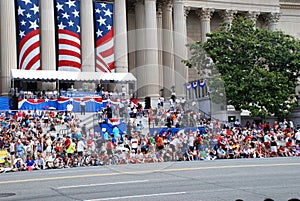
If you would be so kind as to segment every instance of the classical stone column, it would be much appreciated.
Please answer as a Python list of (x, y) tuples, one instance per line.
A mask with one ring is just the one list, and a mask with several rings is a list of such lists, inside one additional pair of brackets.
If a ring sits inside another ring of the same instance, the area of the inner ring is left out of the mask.
[[(56, 56), (55, 35), (55, 23), (54, 10), (55, 6), (53, 1), (40, 1), (40, 21), (41, 19), (40, 27), (41, 49), (41, 66), (42, 70), (56, 70)], [(56, 83), (54, 82), (43, 82), (40, 87), (45, 90), (54, 90), (56, 87)]]
[(163, 21), (162, 20), (163, 34), (163, 86), (163, 96), (168, 97), (172, 96), (171, 95), (171, 90), (172, 86), (175, 86), (174, 77), (174, 71), (173, 40), (173, 33), (172, 28), (173, 30), (172, 12), (173, 8), (172, 1), (170, 0), (166, 0), (164, 1), (163, 2), (163, 11), (162, 15)]
[(224, 21), (224, 23), (228, 23), (230, 27), (232, 23), (233, 19), (234, 20), (236, 13), (237, 15), (237, 10), (223, 10), (225, 11), (221, 11), (220, 14)]
[(127, 34), (128, 46), (128, 71), (132, 71), (135, 66), (136, 59), (135, 54), (136, 47), (135, 43), (136, 37), (135, 31), (136, 29), (136, 18), (135, 9), (135, 5), (130, 5), (128, 9), (127, 10), (128, 16), (127, 14), (128, 20), (127, 26), (128, 30)]
[(55, 38), (55, 28), (54, 7), (54, 2), (52, 1), (40, 1), (40, 15), (41, 15), (40, 19), (41, 21), (40, 25), (41, 49), (41, 64), (42, 70), (56, 70), (56, 59)]
[(145, 65), (147, 74), (145, 82), (146, 94), (144, 95), (148, 96), (153, 97), (158, 97), (159, 95), (159, 77), (158, 56), (158, 43), (157, 28), (156, 7), (156, 0), (145, 0), (145, 23), (146, 31), (145, 35), (146, 37), (145, 41), (146, 47)]
[(197, 13), (200, 18), (201, 24), (201, 42), (203, 43), (207, 41), (207, 39), (206, 34), (210, 32), (210, 22), (212, 15), (214, 11), (214, 9), (210, 8), (204, 8), (197, 10)]
[[(127, 26), (128, 30), (127, 34), (128, 46), (128, 71), (132, 73), (134, 73), (136, 64), (136, 32), (136, 22), (135, 5), (133, 4), (129, 4), (131, 5), (127, 7), (127, 22), (128, 20)], [(135, 87), (134, 84), (125, 85), (124, 83), (118, 85), (118, 91), (126, 91), (126, 93), (127, 95), (132, 93), (135, 91)]]
[(136, 47), (136, 51), (135, 49), (136, 55), (136, 63), (135, 68), (133, 72), (135, 75), (137, 79), (137, 87), (138, 85), (137, 92), (137, 96), (140, 97), (145, 96), (146, 92), (144, 87), (142, 87), (147, 76), (147, 73), (145, 67), (145, 8), (143, 2), (143, 0), (136, 0), (135, 5), (135, 19), (136, 25), (135, 23), (136, 29), (135, 33), (136, 39), (135, 38)]
[(174, 48), (174, 65), (175, 73), (174, 71), (175, 87), (175, 92), (177, 97), (184, 97), (185, 95), (185, 90), (184, 85), (187, 81), (188, 77), (188, 73), (187, 75), (188, 70), (186, 66), (182, 63), (182, 60), (186, 60), (188, 57), (186, 43), (187, 45), (187, 38), (186, 19), (188, 8), (185, 8), (182, 0), (173, 0), (173, 17), (174, 27), (173, 38), (174, 44), (173, 42)]
[(115, 57), (115, 68), (116, 72), (128, 72), (128, 61), (127, 46), (128, 48), (127, 41), (127, 27), (126, 6), (126, 0), (115, 0), (114, 5), (114, 19), (115, 27), (114, 25), (115, 33), (115, 49), (114, 47), (115, 53), (114, 52)]
[(257, 18), (259, 17), (260, 13), (261, 12), (253, 11), (249, 11), (246, 15), (248, 19), (252, 20), (254, 24), (255, 26), (256, 24)]
[(17, 43), (16, 38), (15, 5), (15, 1), (9, 0), (0, 0), (0, 9), (1, 13), (0, 18), (0, 42), (1, 46), (0, 53), (1, 53), (0, 57), (1, 61), (0, 60), (1, 67), (0, 65), (1, 79), (1, 95), (8, 95), (11, 87), (10, 74), (11, 69), (17, 69)]
[(277, 30), (278, 22), (280, 18), (280, 13), (269, 13), (267, 17), (268, 27), (268, 29), (272, 31), (276, 31)]
[(81, 56), (82, 58), (81, 71), (86, 72), (92, 72), (96, 70), (95, 67), (95, 42), (94, 27), (93, 6), (93, 0), (81, 0), (80, 3), (80, 9), (81, 29)]
[(156, 14), (157, 18), (157, 31), (158, 49), (158, 58), (159, 76), (159, 89), (162, 89), (163, 85), (163, 65), (162, 56), (163, 50), (162, 52), (163, 46), (162, 42), (163, 38), (162, 35), (163, 31), (162, 22), (162, 4), (161, 2), (157, 4), (157, 10)]

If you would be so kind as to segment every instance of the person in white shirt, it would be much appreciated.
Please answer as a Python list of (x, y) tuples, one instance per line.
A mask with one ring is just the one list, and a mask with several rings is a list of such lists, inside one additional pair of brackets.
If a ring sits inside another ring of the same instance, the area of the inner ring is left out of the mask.
[(80, 167), (82, 163), (82, 158), (85, 150), (86, 148), (86, 146), (84, 142), (83, 141), (84, 138), (80, 139), (79, 139), (77, 143), (77, 148), (78, 160)]
[(73, 110), (73, 106), (71, 102), (69, 102), (66, 108), (68, 114), (69, 112), (70, 116)]
[(136, 155), (137, 152), (138, 146), (139, 141), (138, 140), (135, 136), (133, 136), (130, 141), (131, 146), (131, 150), (134, 150)]
[(299, 130), (295, 133), (295, 137), (294, 135), (296, 141), (296, 145), (300, 145), (300, 129), (297, 129)]
[(81, 110), (81, 115), (85, 115), (85, 108), (86, 104), (84, 100), (81, 100), (80, 104)]
[(181, 143), (179, 138), (178, 137), (177, 133), (176, 135), (172, 141), (170, 143), (170, 149), (172, 149), (172, 160), (177, 160), (177, 153), (178, 145)]

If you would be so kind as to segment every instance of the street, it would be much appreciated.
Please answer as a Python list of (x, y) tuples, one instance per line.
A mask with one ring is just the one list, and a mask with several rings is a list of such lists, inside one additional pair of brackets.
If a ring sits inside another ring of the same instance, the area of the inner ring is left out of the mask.
[(129, 165), (86, 167), (26, 172), (6, 173), (0, 175), (0, 200), (10, 201), (11, 200), (40, 200), (47, 201), (54, 200), (61, 201), (84, 200), (94, 201), (99, 200), (194, 200), (210, 200), (223, 201), (241, 199), (246, 201), (261, 200), (268, 198), (281, 201), (293, 198), (300, 198), (300, 178), (299, 174), (300, 162), (300, 158), (291, 158), (244, 159), (231, 160), (199, 161), (172, 162), (164, 163)]

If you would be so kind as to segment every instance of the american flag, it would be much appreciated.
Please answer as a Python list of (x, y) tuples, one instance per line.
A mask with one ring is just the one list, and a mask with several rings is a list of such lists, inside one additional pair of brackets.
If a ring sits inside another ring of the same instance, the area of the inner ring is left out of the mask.
[(39, 0), (17, 0), (18, 24), (18, 32), (19, 62), (19, 69), (28, 70), (40, 70), (40, 41), (39, 32), (40, 34), (39, 27)]
[(69, 71), (80, 71), (81, 67), (81, 56), (80, 33), (80, 1), (76, 0), (77, 1), (71, 0), (56, 0), (57, 21), (58, 33), (58, 70)]
[(95, 23), (96, 45), (96, 71), (109, 72), (113, 72), (114, 70), (114, 41), (113, 18), (113, 4), (108, 3), (104, 3), (94, 2), (95, 16)]

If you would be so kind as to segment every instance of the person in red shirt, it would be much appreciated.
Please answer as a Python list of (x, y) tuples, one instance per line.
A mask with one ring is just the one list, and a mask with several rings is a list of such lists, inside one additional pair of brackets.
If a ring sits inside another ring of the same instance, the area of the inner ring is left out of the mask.
[(64, 145), (65, 149), (68, 149), (71, 143), (70, 136), (67, 136), (66, 141), (65, 139)]

